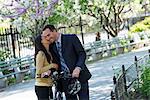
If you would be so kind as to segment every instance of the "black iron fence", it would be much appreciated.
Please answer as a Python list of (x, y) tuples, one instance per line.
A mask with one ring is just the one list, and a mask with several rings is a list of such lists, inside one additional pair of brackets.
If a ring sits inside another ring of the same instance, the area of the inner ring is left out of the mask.
[(32, 38), (28, 36), (23, 34), (19, 33), (15, 27), (14, 29), (11, 25), (10, 28), (1, 29), (0, 32), (0, 59), (1, 61), (6, 60), (12, 58), (19, 58), (24, 56), (34, 54), (32, 53), (33, 51), (33, 43), (31, 39)]
[(111, 96), (112, 100), (133, 100), (136, 98), (133, 99), (133, 95), (135, 91), (136, 92), (139, 88), (141, 83), (140, 78), (141, 75), (144, 69), (144, 67), (143, 66), (147, 64), (148, 64), (148, 63), (150, 60), (150, 51), (149, 49), (149, 54), (139, 59), (138, 60), (136, 56), (135, 55), (135, 60), (134, 64), (133, 64), (128, 68), (126, 70), (124, 65), (122, 65), (122, 69), (119, 71), (122, 73), (118, 74), (115, 74), (114, 78), (113, 76), (114, 85), (114, 89), (111, 93)]

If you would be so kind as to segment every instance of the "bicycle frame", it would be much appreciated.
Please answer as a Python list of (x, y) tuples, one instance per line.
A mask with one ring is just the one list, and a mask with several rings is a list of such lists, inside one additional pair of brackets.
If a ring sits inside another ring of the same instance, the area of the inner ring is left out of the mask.
[(64, 72), (57, 73), (59, 72), (55, 71), (53, 72), (52, 72), (51, 76), (54, 82), (54, 86), (53, 95), (53, 100), (61, 100), (65, 99), (65, 96), (63, 96), (63, 92), (59, 91), (58, 91), (57, 87), (58, 83), (57, 85), (57, 80), (62, 79), (60, 78), (67, 79), (71, 79), (72, 78), (71, 74), (64, 74)]

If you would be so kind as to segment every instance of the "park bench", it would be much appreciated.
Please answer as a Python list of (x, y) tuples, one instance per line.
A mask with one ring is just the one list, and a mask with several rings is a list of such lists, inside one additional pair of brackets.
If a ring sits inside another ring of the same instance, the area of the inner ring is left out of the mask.
[(130, 39), (126, 38), (116, 38), (118, 37), (107, 40), (102, 40), (88, 43), (83, 45), (84, 48), (86, 52), (87, 57), (87, 61), (92, 60), (96, 60), (94, 59), (101, 58), (106, 56), (108, 57), (113, 56), (119, 54), (123, 54), (124, 52), (128, 52), (134, 49), (137, 49), (142, 47), (147, 46), (150, 44), (150, 39), (142, 40), (140, 40), (136, 42), (132, 41), (134, 42), (130, 43)]
[(9, 81), (15, 81), (11, 83), (17, 83), (22, 82), (26, 79), (25, 78), (27, 74), (29, 78), (34, 78), (35, 71), (34, 62), (33, 56), (25, 56), (27, 57), (12, 59), (8, 61), (0, 61), (0, 88), (3, 88), (7, 86), (8, 84), (9, 86), (11, 82)]
[(113, 51), (116, 51), (118, 53), (120, 50), (121, 49), (123, 48), (124, 50), (123, 46), (120, 45), (120, 39), (119, 38), (115, 38), (108, 40), (104, 40), (93, 42), (94, 46), (95, 44), (96, 54), (99, 54), (100, 52), (101, 56), (101, 57), (108, 56), (112, 56), (113, 55)]
[(85, 51), (87, 55), (87, 56), (91, 56), (92, 54), (92, 49), (94, 49), (94, 46), (93, 48), (92, 43), (88, 43), (83, 45)]
[(98, 58), (96, 57), (100, 58), (106, 55), (105, 54), (108, 56), (109, 55), (111, 51), (109, 50), (115, 50), (116, 48), (115, 44), (116, 46), (116, 42), (113, 41), (115, 40), (100, 40), (102, 41), (97, 41), (85, 44), (83, 46), (85, 50), (87, 55), (87, 59), (91, 57), (94, 59)]
[[(103, 51), (104, 53), (104, 48), (106, 47), (104, 43), (101, 41), (97, 41), (89, 43), (83, 45), (84, 48), (87, 56), (87, 59), (91, 57), (91, 56), (95, 58), (95, 56), (100, 56), (101, 58)], [(105, 50), (106, 50), (106, 49), (105, 48)]]

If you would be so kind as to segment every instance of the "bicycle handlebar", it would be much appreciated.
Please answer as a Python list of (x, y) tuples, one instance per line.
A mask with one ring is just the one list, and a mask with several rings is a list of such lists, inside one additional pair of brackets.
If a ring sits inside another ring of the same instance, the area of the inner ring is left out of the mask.
[(71, 77), (73, 76), (69, 73), (65, 73), (64, 71), (59, 72), (55, 69), (51, 69), (51, 76), (54, 80), (65, 79), (70, 79), (75, 77)]

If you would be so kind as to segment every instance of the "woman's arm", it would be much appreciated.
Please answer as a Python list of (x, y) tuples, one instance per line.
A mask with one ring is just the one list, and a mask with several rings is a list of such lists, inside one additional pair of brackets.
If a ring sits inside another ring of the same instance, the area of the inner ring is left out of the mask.
[(49, 64), (48, 66), (44, 66), (44, 61), (46, 58), (43, 52), (41, 51), (39, 51), (36, 57), (36, 70), (37, 74), (41, 74), (47, 71), (52, 68), (57, 68), (58, 65), (53, 63)]

